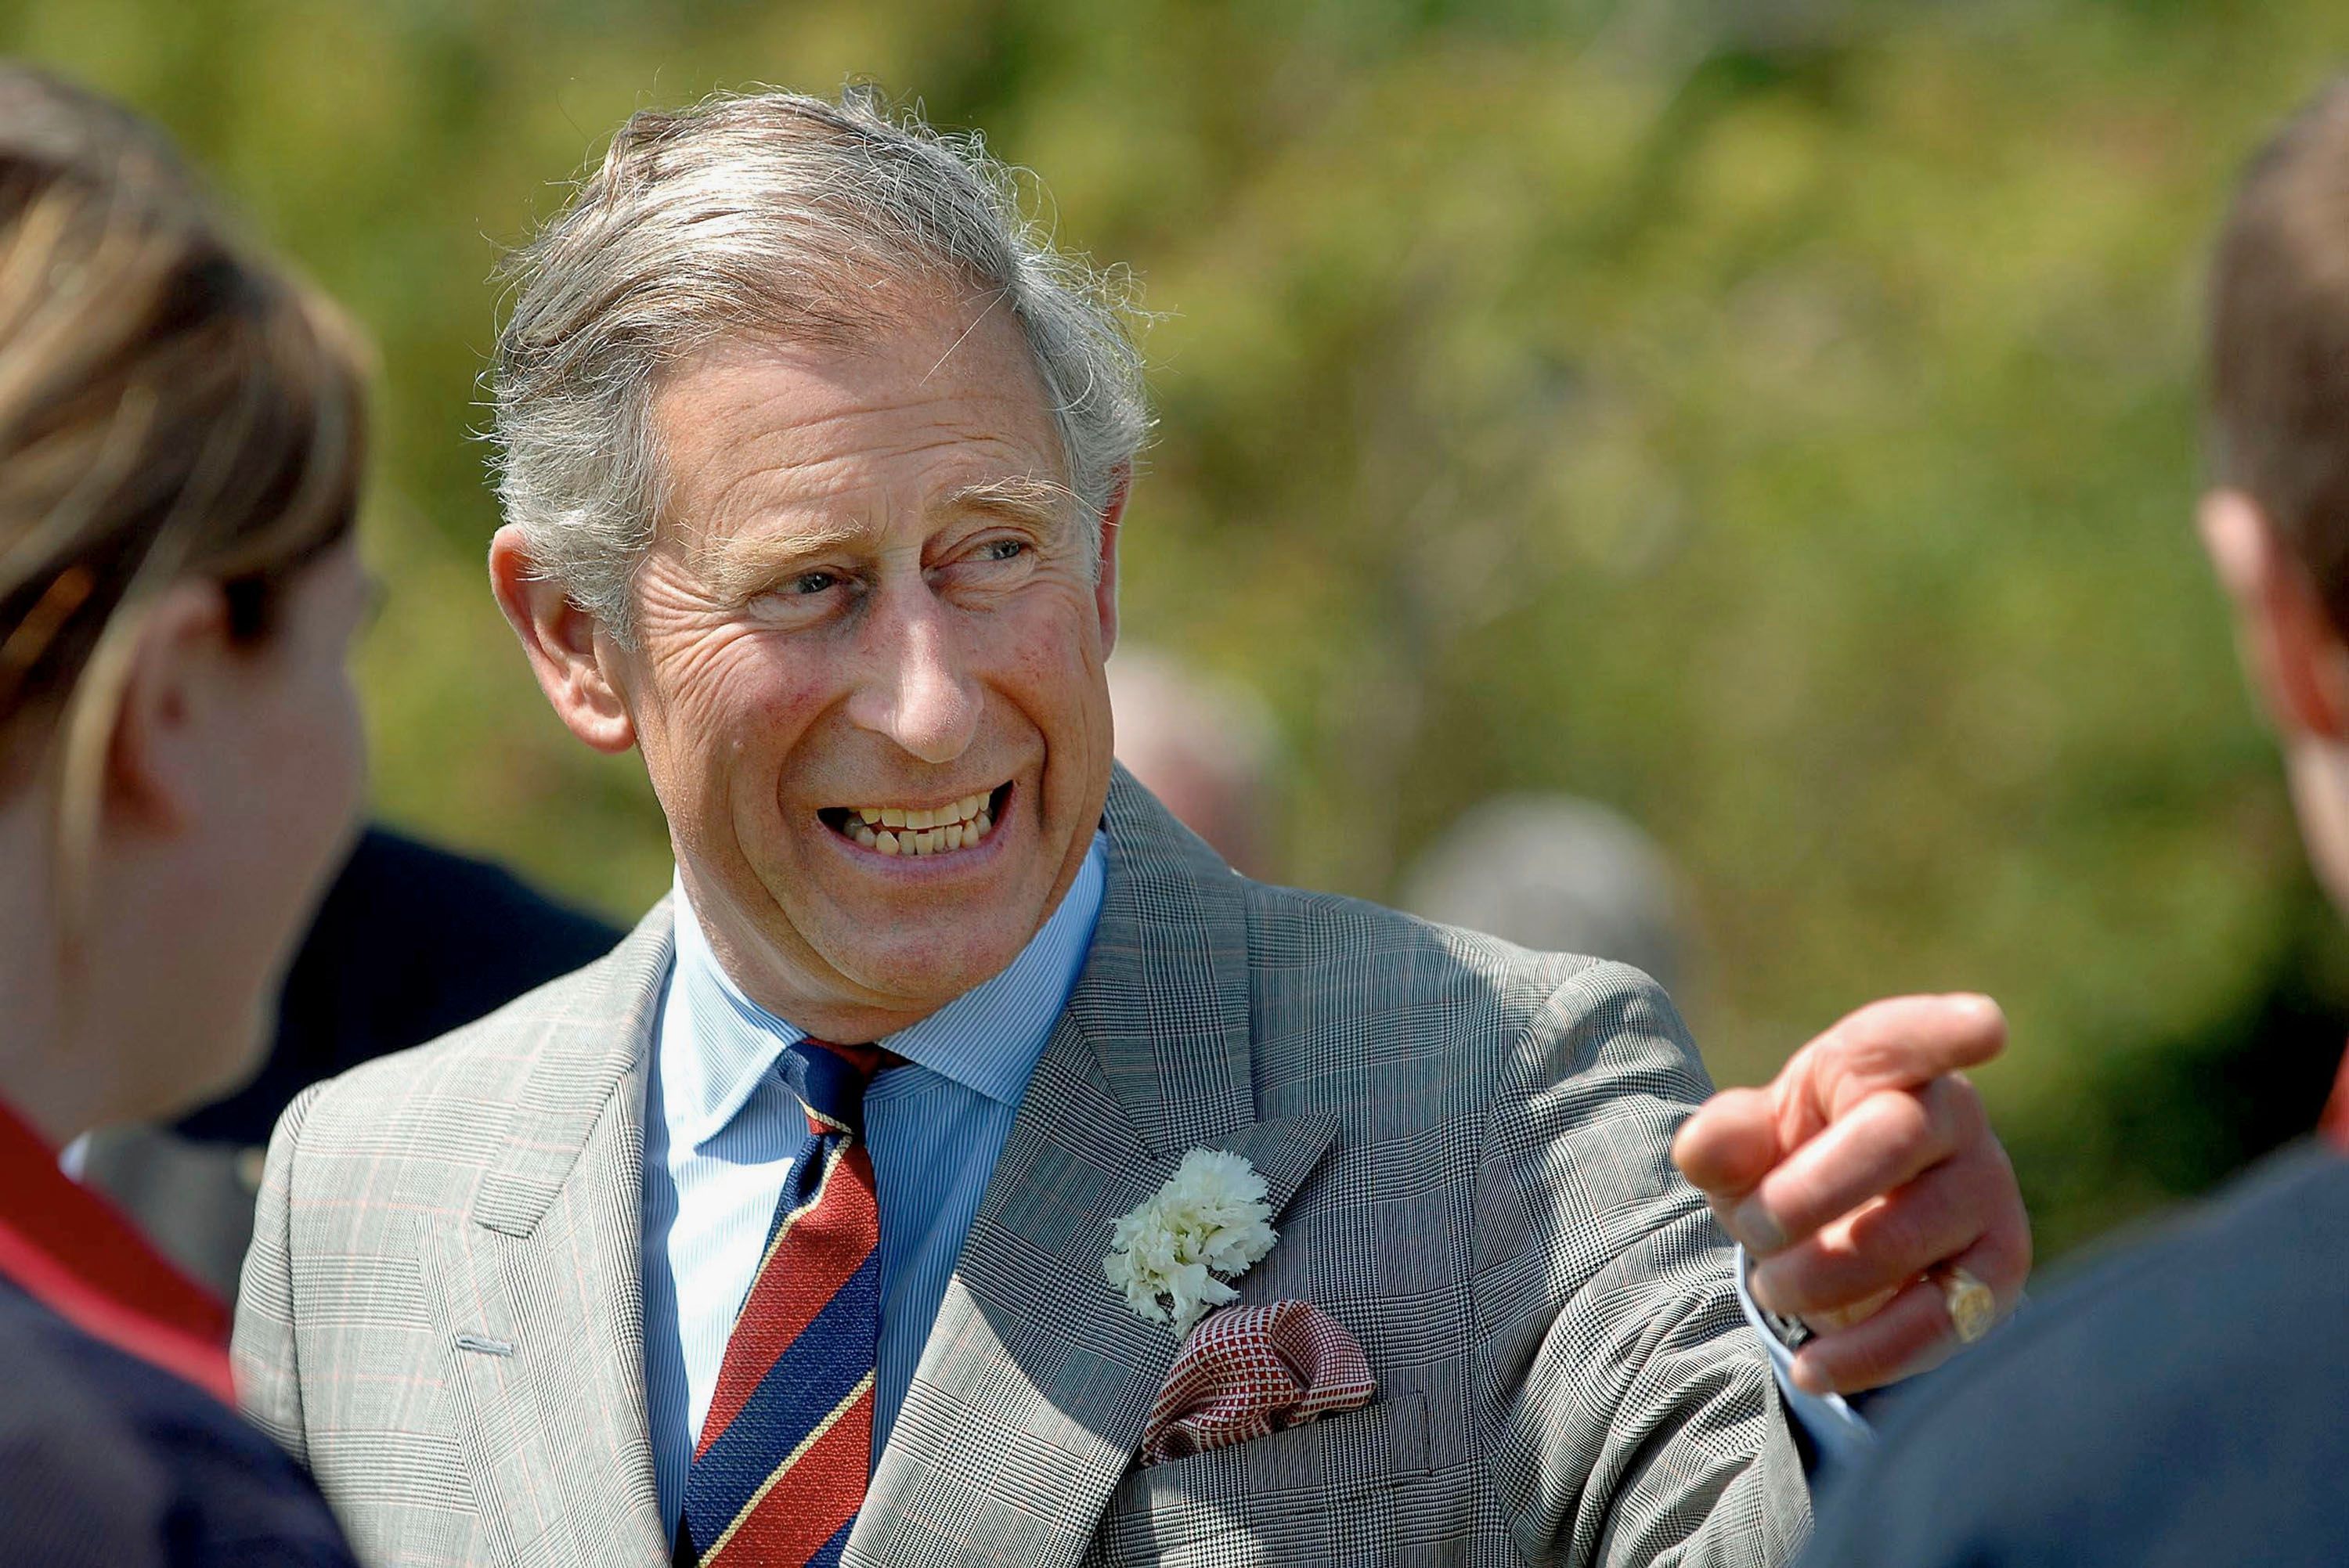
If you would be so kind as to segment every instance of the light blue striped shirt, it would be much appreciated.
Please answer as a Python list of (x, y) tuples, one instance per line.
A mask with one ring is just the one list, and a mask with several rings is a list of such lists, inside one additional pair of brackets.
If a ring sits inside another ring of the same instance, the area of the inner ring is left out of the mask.
[[(782, 1051), (805, 1033), (751, 1002), (718, 965), (680, 883), (676, 892), (676, 957), (654, 1038), (645, 1116), (644, 1297), (648, 1408), (657, 1491), (666, 1529), (674, 1536), (694, 1446), (710, 1403), (727, 1342), (750, 1285), (790, 1163), (806, 1135), (805, 1115), (773, 1068)], [(1098, 834), (1061, 903), (1009, 967), (919, 1023), (878, 1042), (908, 1062), (876, 1078), (865, 1099), (865, 1139), (876, 1176), (883, 1297), (875, 1382), (874, 1452), (877, 1458), (903, 1402), (959, 1253), (1037, 1060), (1085, 962), (1101, 907), (1105, 877), (1105, 839)]]

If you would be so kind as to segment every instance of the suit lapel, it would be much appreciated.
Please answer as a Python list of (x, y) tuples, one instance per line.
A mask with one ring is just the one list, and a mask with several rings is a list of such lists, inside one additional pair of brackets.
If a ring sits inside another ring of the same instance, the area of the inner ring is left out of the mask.
[(516, 1564), (667, 1561), (655, 1488), (646, 1399), (640, 1252), (644, 1089), (648, 1047), (673, 949), (670, 909), (665, 901), (602, 963), (604, 984), (544, 1024), (502, 1147), (477, 1190), (470, 1214), (424, 1238), (460, 1408), (460, 1435), (484, 1519)]
[(1241, 881), (1119, 769), (1104, 814), (1112, 848), (1102, 913), (1085, 967), (1036, 1069), (975, 1222), (845, 1556), (846, 1563), (996, 1563), (1059, 1568), (1078, 1559), (1138, 1444), (1148, 1410), (1179, 1346), (1171, 1330), (1135, 1316), (1102, 1272), (1111, 1224), (1164, 1183), (1189, 1148), (1206, 1145), (1245, 1153), (1267, 1180), (1277, 1218), (1330, 1147), (1336, 1123), (1326, 1116), (1257, 1121), (1251, 1083), (1246, 915)]

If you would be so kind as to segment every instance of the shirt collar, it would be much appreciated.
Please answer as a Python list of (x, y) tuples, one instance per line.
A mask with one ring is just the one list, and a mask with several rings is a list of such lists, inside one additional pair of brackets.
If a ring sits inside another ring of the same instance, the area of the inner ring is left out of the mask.
[[(927, 1017), (877, 1042), (910, 1062), (1006, 1106), (1016, 1105), (1083, 966), (1102, 903), (1107, 850), (1105, 832), (1096, 832), (1074, 881), (1057, 908), (1009, 967)], [(675, 1125), (698, 1146), (726, 1129), (786, 1048), (807, 1037), (805, 1031), (751, 1001), (715, 959), (679, 877), (676, 883), (676, 958), (672, 985), (682, 992), (690, 1023), (690, 1047), (663, 1064), (664, 1087)]]

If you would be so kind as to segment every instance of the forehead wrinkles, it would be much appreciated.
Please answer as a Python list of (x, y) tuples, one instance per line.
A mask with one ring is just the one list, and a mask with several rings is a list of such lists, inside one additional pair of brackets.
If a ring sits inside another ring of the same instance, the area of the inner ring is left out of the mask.
[(933, 428), (885, 443), (808, 456), (803, 461), (782, 452), (725, 475), (674, 509), (674, 535), (696, 559), (720, 560), (741, 547), (765, 553), (795, 544), (810, 550), (860, 541), (876, 543), (904, 522), (975, 506), (1009, 510), (1025, 500), (1068, 493), (1050, 456), (999, 438)]
[(986, 333), (964, 334), (936, 364), (928, 359), (936, 332), (912, 330), (893, 343), (852, 352), (800, 348), (740, 349), (688, 368), (655, 392), (655, 425), (669, 472), (663, 511), (683, 542), (709, 548), (762, 515), (830, 512), (834, 530), (852, 520), (843, 511), (877, 514), (860, 520), (877, 525), (892, 511), (926, 504), (950, 491), (1013, 480), (1065, 480), (1057, 434), (1015, 328), (1005, 345)]

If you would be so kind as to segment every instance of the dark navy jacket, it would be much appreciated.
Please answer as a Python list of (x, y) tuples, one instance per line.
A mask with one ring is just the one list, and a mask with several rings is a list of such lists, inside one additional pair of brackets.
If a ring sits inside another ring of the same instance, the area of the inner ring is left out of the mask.
[(296, 1467), (268, 1439), (213, 1396), (89, 1336), (0, 1276), (0, 1563), (9, 1568), (352, 1568), (352, 1558), (322, 1500)]

